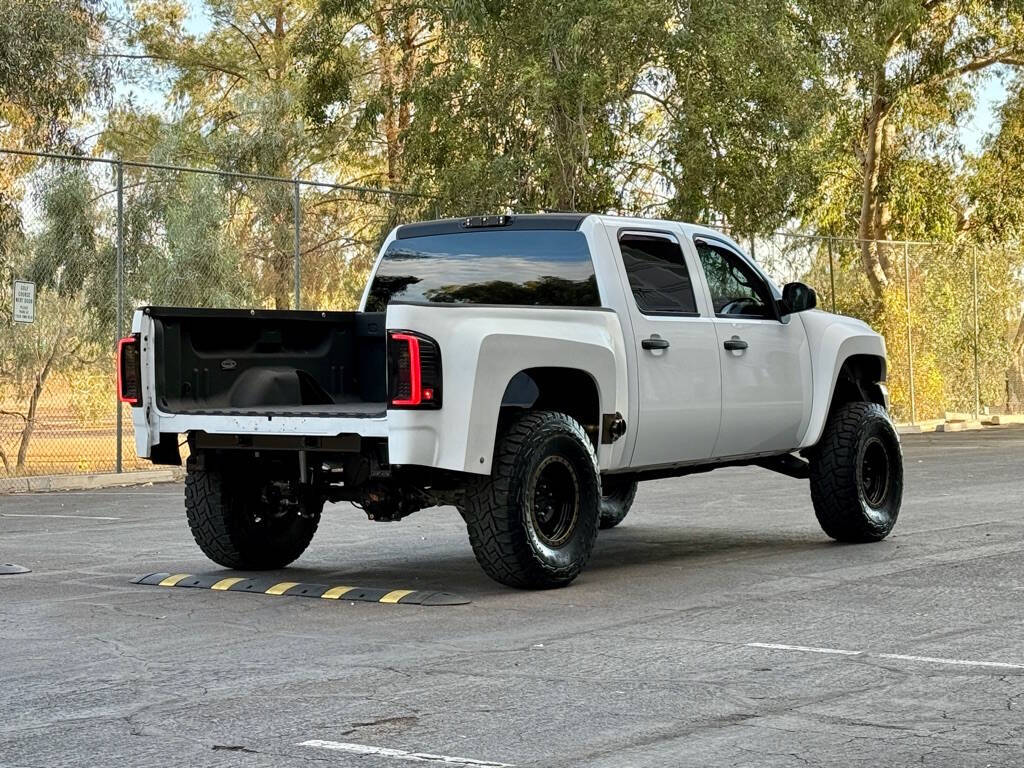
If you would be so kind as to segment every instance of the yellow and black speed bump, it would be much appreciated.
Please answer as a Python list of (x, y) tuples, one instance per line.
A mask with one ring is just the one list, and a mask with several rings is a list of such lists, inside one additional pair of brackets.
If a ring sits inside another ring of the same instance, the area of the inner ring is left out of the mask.
[(134, 584), (205, 589), (217, 591), (242, 592), (280, 596), (289, 596), (352, 601), (433, 606), (469, 604), (470, 600), (452, 593), (420, 590), (366, 588), (342, 585), (335, 586), (287, 581), (264, 578), (226, 577), (223, 572), (214, 574), (191, 574), (153, 573), (131, 580)]

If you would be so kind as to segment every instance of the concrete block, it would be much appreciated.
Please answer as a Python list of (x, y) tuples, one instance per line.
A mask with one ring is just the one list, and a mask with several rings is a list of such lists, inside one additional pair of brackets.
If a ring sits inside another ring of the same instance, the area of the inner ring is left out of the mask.
[(983, 423), (994, 425), (1024, 424), (1024, 415), (1016, 414), (1009, 415), (1007, 414), (999, 414), (995, 415), (992, 415), (983, 420)]

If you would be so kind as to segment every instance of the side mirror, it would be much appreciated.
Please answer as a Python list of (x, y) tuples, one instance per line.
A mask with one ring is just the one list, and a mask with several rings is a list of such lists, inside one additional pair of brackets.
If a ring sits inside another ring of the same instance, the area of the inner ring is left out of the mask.
[(817, 306), (816, 292), (808, 286), (800, 282), (793, 282), (785, 285), (782, 292), (781, 311), (783, 315), (797, 313), (813, 309)]

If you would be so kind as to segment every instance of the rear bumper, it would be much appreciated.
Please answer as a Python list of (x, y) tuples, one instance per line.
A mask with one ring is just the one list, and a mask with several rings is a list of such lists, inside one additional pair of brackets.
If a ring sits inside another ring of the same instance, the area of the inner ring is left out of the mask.
[(182, 434), (195, 431), (210, 435), (267, 437), (284, 436), (319, 438), (336, 438), (340, 436), (350, 436), (384, 438), (388, 437), (388, 421), (386, 416), (374, 418), (345, 418), (290, 416), (248, 416), (224, 415), (166, 414), (147, 408), (134, 408), (133, 415), (136, 439), (136, 450), (140, 458), (150, 458), (152, 446), (160, 442), (160, 433)]

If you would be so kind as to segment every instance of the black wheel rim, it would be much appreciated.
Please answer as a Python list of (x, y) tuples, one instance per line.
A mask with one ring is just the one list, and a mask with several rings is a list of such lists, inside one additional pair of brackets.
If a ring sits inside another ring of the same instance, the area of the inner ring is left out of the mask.
[(538, 539), (550, 548), (559, 548), (568, 542), (576, 526), (579, 515), (579, 486), (575, 471), (569, 462), (561, 456), (548, 456), (538, 467), (530, 505), (531, 522)]
[(888, 449), (882, 441), (875, 436), (867, 441), (864, 447), (860, 464), (860, 479), (861, 491), (865, 501), (870, 507), (877, 509), (885, 505), (888, 497), (891, 481), (890, 461)]

